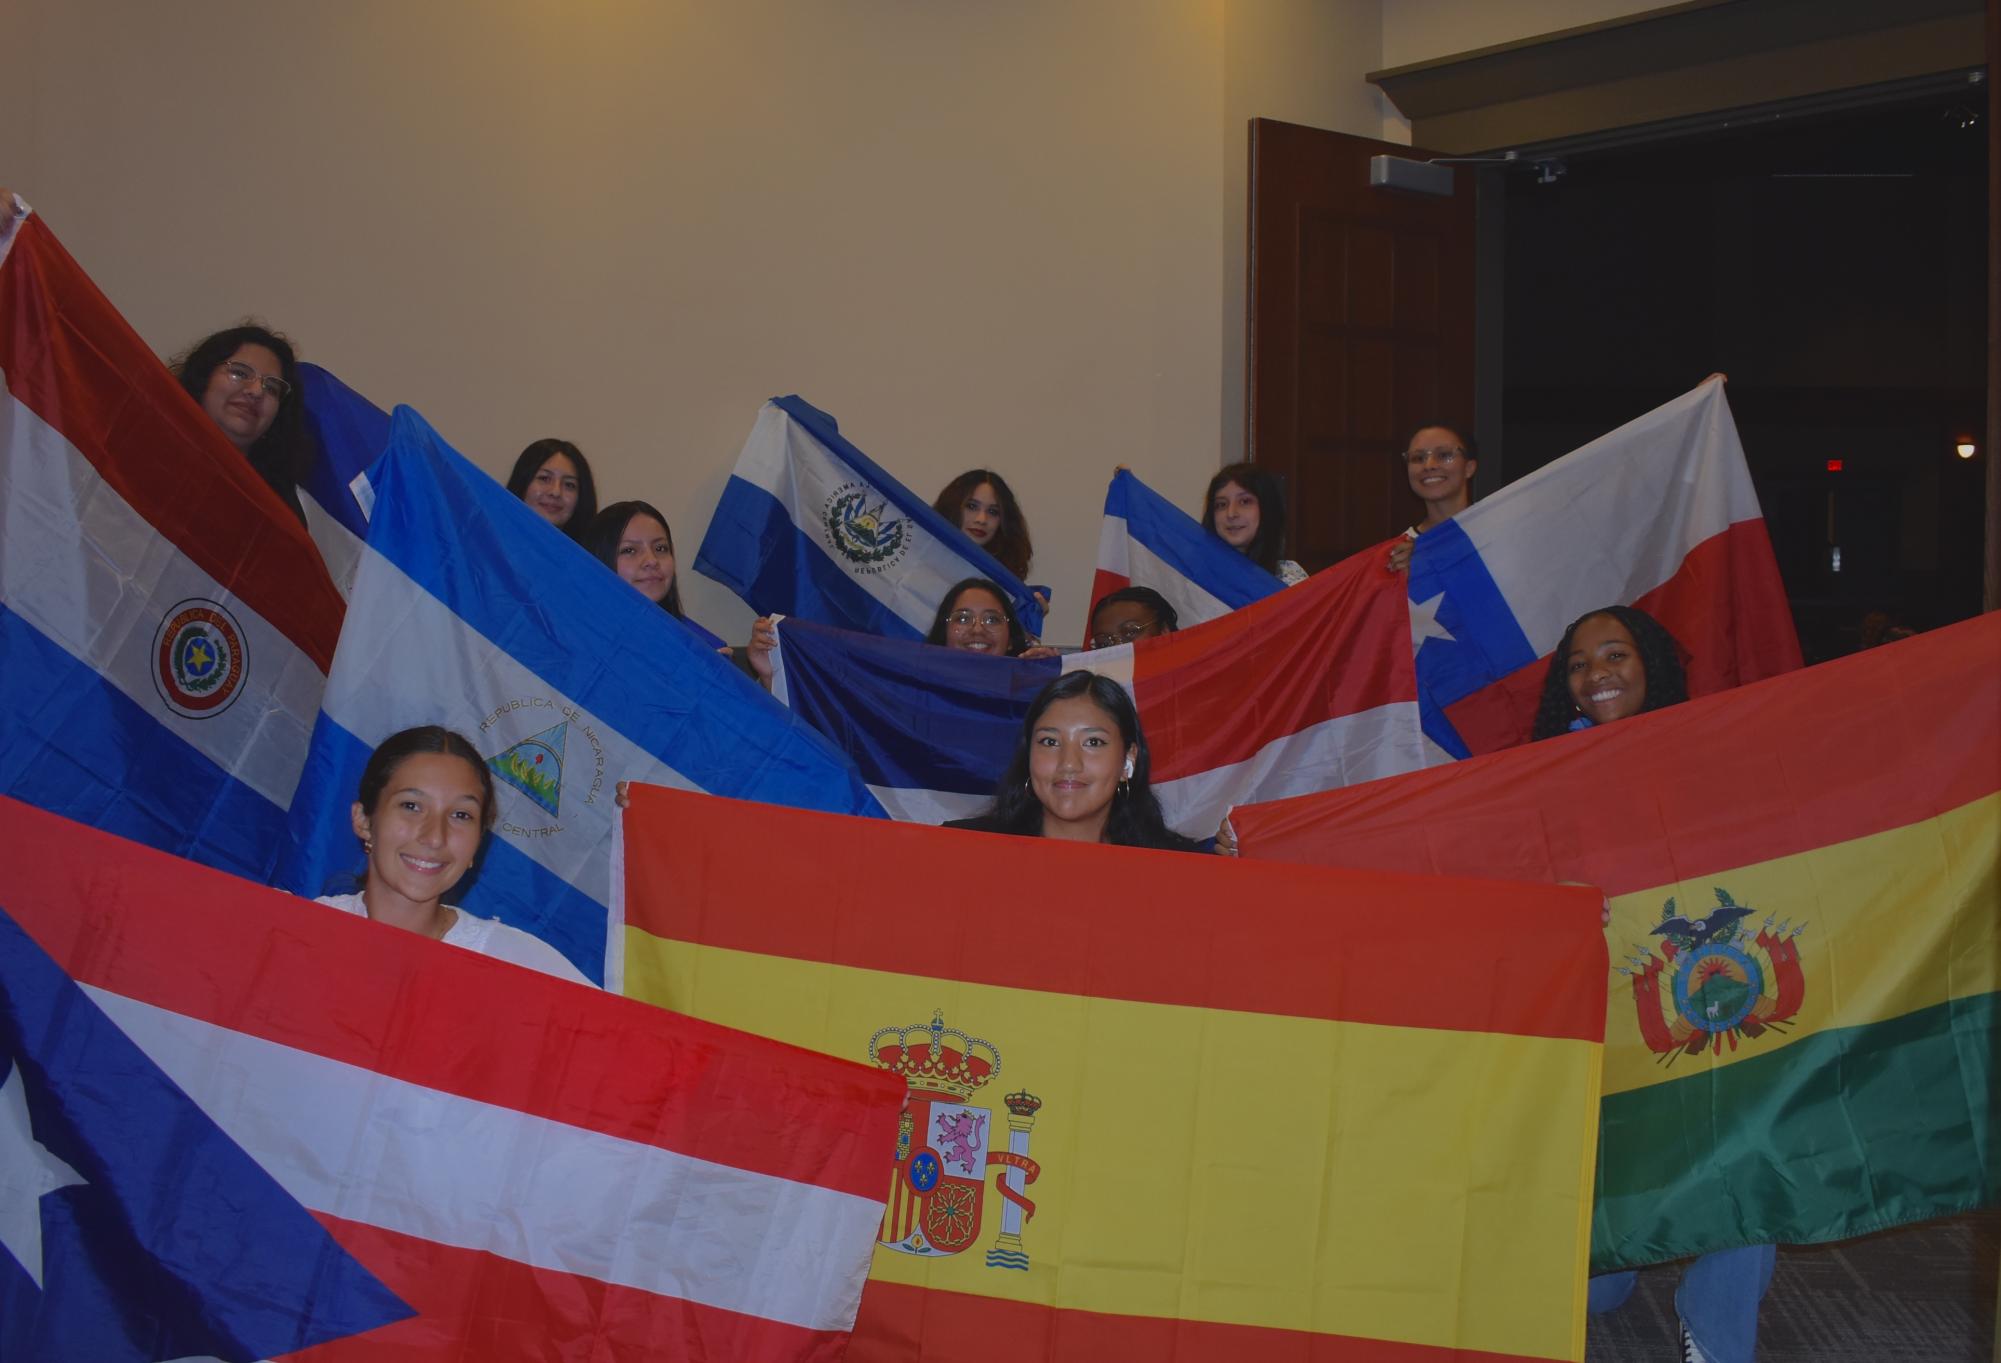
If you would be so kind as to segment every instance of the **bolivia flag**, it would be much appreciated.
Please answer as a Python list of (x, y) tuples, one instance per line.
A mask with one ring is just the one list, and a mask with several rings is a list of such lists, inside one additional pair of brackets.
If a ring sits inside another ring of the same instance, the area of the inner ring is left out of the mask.
[(1992, 1203), (2001, 1169), (1992, 1157), (2001, 1097), (1992, 1080), (2001, 943), (1997, 941), (1997, 859), (2001, 854), (2001, 615), (1988, 615), (1925, 636), (1595, 729), (1434, 771), (1238, 810), (1233, 817), (1245, 856), (1332, 865), (1594, 882), (1612, 897), (1612, 966), (1605, 1037), (1605, 1098), (1593, 1261), (1602, 1270), (1753, 1242), (1829, 1240)]
[(1603, 950), (1595, 891), (1311, 869), (949, 830), (754, 805), (653, 787), (634, 787), (624, 826), (628, 989), (658, 1004), (884, 1068), (910, 1085), (873, 1266), (849, 1355), (852, 1360), (1364, 1360), (1581, 1359), (1585, 1253), (1597, 1100)]

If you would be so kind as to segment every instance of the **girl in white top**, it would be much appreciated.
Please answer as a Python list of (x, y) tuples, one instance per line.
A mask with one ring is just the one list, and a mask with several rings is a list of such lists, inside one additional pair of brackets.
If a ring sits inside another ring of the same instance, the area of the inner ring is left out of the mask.
[(541, 939), (496, 920), (478, 918), (443, 902), (443, 898), (469, 870), (497, 813), (491, 773), (475, 748), (463, 736), (439, 726), (422, 726), (393, 734), (374, 750), (363, 772), (350, 820), (368, 862), (360, 893), (320, 897), (318, 902), (576, 983), (591, 983), (565, 957)]

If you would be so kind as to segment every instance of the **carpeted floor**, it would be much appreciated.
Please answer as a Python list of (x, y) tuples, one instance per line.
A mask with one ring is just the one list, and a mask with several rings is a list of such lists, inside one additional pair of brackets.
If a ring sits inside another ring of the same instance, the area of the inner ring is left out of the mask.
[[(2001, 1213), (1991, 1212), (1897, 1230), (1830, 1246), (1782, 1248), (1760, 1321), (1758, 1363), (1994, 1363), (1997, 1270), (2001, 1268)], [(1673, 1297), (1680, 1267), (1672, 1265), (1643, 1272), (1631, 1300), (1620, 1310), (1588, 1318), (1587, 1363), (1678, 1363)]]

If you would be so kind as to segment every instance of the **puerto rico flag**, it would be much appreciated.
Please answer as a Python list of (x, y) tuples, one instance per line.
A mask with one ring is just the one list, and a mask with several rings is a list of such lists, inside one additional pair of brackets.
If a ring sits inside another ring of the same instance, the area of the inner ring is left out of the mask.
[(598, 992), (259, 887), (0, 799), (0, 1360), (86, 1359), (101, 1363), (207, 1358), (345, 1360), (815, 1360), (839, 1357), (851, 1329), (883, 1209), (904, 1085), (899, 1077)]
[(930, 824), (985, 811), (1014, 750), (1028, 706), (1040, 690), (1064, 670), (1091, 670), (1120, 680), (1134, 697), (1151, 754), (1153, 784), (1173, 827), (1189, 836), (1209, 838), (1234, 803), (1333, 788), (1415, 769), (1431, 758), (1421, 732), (1409, 644), (1410, 620), (1402, 586), (1373, 551), (1348, 559), (1304, 583), (1194, 628), (1117, 647), (1043, 660), (1021, 661), (862, 635), (788, 619), (781, 622), (774, 692), (851, 757), (891, 816)]
[(269, 879), (284, 844), (284, 827), (343, 616), (343, 603), (306, 531), (113, 308), (42, 222), (16, 199), (0, 222), (0, 364), (6, 387), (0, 446), (0, 792), (127, 837), (256, 879)]
[(1133, 584), (1156, 590), (1174, 607), (1180, 628), (1206, 621), (1281, 591), (1279, 581), (1145, 484), (1128, 469), (1117, 470), (1107, 491), (1091, 605), (1111, 592)]
[(1801, 659), (1795, 628), (1721, 379), (1713, 380), (1509, 485), (1416, 540), (1408, 568), (1415, 654), (1427, 735), (1457, 757), (1526, 742), (1550, 655), (1570, 622), (1591, 609), (1612, 604), (1636, 605), (1659, 619), (1684, 648), (1690, 696), (1700, 696), (1799, 667)]
[(468, 737), (488, 760), (499, 797), (499, 820), (459, 903), (543, 937), (589, 977), (617, 990), (619, 954), (606, 949), (618, 926), (611, 913), (616, 782), (634, 780), (845, 813), (881, 814), (850, 762), (704, 642), (448, 446), (413, 409), (395, 411), (385, 456), (367, 473), (374, 499), (351, 601), (290, 820), (293, 846), (277, 883), (308, 896), (348, 889), (361, 857), (347, 813), (373, 745), (405, 727), (439, 723)]
[(923, 639), (948, 588), (969, 576), (988, 578), (1006, 590), (1023, 625), (1032, 635), (1041, 633), (1043, 611), (1030, 588), (842, 436), (833, 417), (795, 396), (774, 398), (761, 409), (698, 551), (694, 568), (729, 587), (760, 614), (783, 614), (894, 638)]

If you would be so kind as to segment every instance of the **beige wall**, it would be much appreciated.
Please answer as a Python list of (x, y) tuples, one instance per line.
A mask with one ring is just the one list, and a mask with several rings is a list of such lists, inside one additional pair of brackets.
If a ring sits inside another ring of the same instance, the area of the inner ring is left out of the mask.
[[(1241, 450), (1246, 123), (1258, 115), (1377, 135), (1388, 109), (1361, 77), (1396, 47), (1448, 46), (1489, 6), (1383, 0), (595, 0), (557, 7), (527, 0), (363, 0), (263, 7), (228, 20), (145, 0), (15, 0), (0, 11), (0, 182), (19, 186), (148, 341), (165, 353), (247, 313), (264, 317), (377, 402), (417, 404), (461, 449), (498, 474), (530, 438), (563, 434), (591, 453), (605, 497), (643, 496), (668, 510), (688, 561), (761, 399), (794, 390), (835, 413), (857, 444), (923, 492), (976, 463), (1003, 468), (1023, 497), (1039, 547), (1035, 576), (1058, 590), (1052, 637), (1079, 635), (1105, 477), (1121, 461), (1191, 504), (1212, 467)], [(686, 573), (692, 612), (740, 638), (748, 616), (722, 588)], [(1506, 6), (1532, 16), (1486, 42), (1538, 30), (1551, 3)]]

